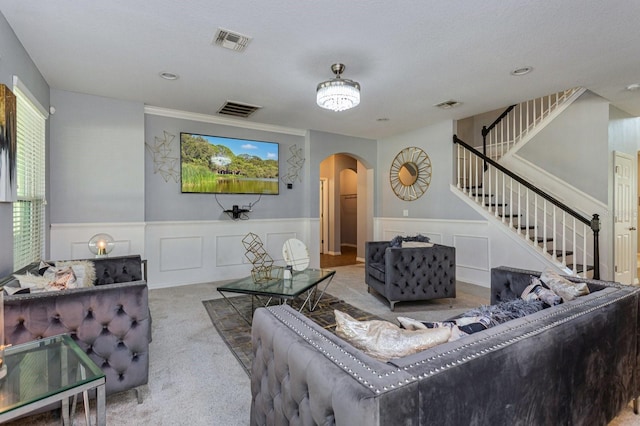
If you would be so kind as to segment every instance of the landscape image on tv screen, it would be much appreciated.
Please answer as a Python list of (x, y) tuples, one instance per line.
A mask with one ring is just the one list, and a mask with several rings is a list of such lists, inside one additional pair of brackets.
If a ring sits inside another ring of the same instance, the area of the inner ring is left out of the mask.
[(279, 165), (278, 161), (279, 145), (274, 142), (270, 142), (212, 136), (182, 132), (180, 136), (181, 152), (181, 192), (187, 193), (248, 194), (279, 194)]

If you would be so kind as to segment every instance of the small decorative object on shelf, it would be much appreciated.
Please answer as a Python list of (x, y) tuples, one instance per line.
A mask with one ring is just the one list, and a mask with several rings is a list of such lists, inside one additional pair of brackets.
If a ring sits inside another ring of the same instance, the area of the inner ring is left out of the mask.
[(253, 206), (257, 204), (261, 198), (261, 194), (256, 201), (247, 205), (240, 206), (238, 205), (233, 205), (231, 209), (226, 209), (218, 199), (217, 195), (215, 195), (215, 199), (217, 203), (223, 211), (225, 213), (233, 220), (249, 220), (248, 212), (249, 214), (252, 210)]
[(114, 238), (108, 234), (104, 233), (100, 233), (95, 235), (89, 240), (88, 245), (89, 249), (95, 256), (97, 258), (107, 257), (110, 252), (112, 251), (115, 246)]
[[(230, 217), (235, 220), (242, 219), (248, 219), (248, 216), (245, 214), (251, 211), (248, 209), (241, 208), (240, 209), (238, 205), (233, 205), (231, 210), (224, 210), (225, 213)], [(242, 216), (247, 216), (245, 217)]]

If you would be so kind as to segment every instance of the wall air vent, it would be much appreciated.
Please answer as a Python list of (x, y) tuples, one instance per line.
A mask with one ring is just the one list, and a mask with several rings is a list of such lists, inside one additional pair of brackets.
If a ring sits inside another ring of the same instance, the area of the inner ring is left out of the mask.
[(237, 117), (247, 118), (259, 109), (263, 107), (254, 105), (246, 104), (241, 103), (232, 101), (226, 101), (224, 105), (219, 109), (217, 113), (221, 115), (227, 115)]
[(442, 109), (450, 109), (458, 106), (462, 103), (454, 100), (449, 100), (437, 104), (433, 106), (435, 106)]
[(214, 36), (212, 44), (218, 45), (222, 47), (240, 52), (244, 51), (251, 39), (250, 37), (244, 35), (220, 28), (219, 28)]

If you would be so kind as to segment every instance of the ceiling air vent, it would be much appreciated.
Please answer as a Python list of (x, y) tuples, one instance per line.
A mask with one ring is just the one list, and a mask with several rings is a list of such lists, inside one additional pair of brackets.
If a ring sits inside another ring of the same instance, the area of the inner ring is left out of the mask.
[(246, 104), (241, 103), (232, 101), (226, 101), (226, 103), (218, 110), (218, 114), (246, 118), (248, 117), (258, 110), (262, 108), (261, 106)]
[(433, 106), (435, 106), (442, 109), (450, 109), (458, 106), (462, 103), (454, 100), (449, 100), (437, 104)]
[(219, 28), (214, 36), (213, 43), (222, 47), (240, 52), (244, 51), (251, 39), (250, 37), (244, 35), (220, 28)]

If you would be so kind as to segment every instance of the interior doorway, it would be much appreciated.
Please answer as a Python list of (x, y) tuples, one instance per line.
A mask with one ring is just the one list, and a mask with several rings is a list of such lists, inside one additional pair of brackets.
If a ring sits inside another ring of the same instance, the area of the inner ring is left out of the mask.
[(364, 259), (364, 241), (370, 236), (369, 225), (372, 221), (372, 208), (366, 208), (369, 195), (367, 170), (359, 160), (348, 154), (335, 154), (328, 157), (320, 163), (320, 247), (320, 267), (325, 268), (355, 264)]
[(626, 284), (633, 284), (637, 276), (637, 221), (636, 208), (637, 200), (636, 191), (637, 179), (635, 171), (637, 160), (630, 155), (620, 152), (614, 152), (614, 277), (614, 281)]

